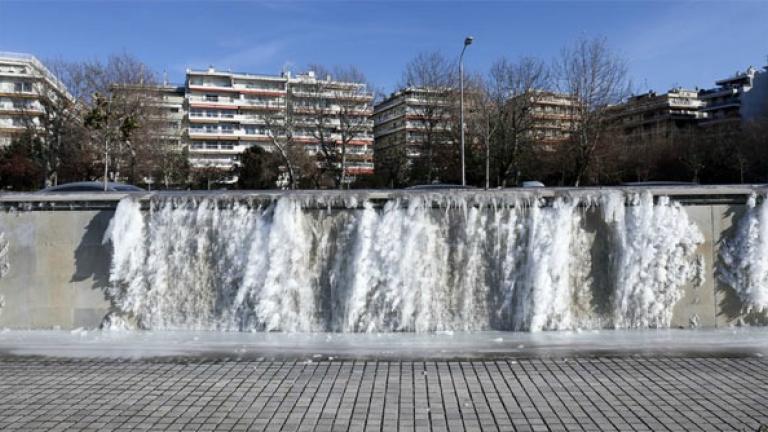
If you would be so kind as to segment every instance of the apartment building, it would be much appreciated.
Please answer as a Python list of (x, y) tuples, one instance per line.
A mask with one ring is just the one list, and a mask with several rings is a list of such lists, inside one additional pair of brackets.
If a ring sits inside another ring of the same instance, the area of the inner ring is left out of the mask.
[(569, 138), (578, 121), (577, 101), (575, 97), (565, 94), (548, 91), (537, 91), (532, 94), (525, 94), (516, 97), (527, 98), (532, 116), (531, 134), (536, 143), (547, 150), (553, 150)]
[(750, 66), (746, 71), (736, 73), (731, 77), (716, 81), (717, 87), (699, 92), (699, 96), (704, 104), (702, 110), (706, 115), (699, 124), (703, 127), (738, 127), (743, 123), (768, 116), (768, 65), (762, 71)]
[(335, 81), (328, 77), (319, 79), (311, 72), (293, 77), (288, 73), (276, 76), (226, 72), (210, 68), (206, 70), (188, 70), (185, 89), (187, 134), (191, 165), (196, 168), (210, 167), (230, 170), (237, 162), (239, 154), (256, 144), (268, 151), (274, 151), (271, 134), (276, 134), (274, 123), (286, 124), (291, 119), (293, 140), (302, 144), (309, 155), (319, 154), (321, 143), (330, 146), (344, 142), (348, 152), (346, 173), (351, 177), (373, 173), (373, 123), (370, 119), (372, 112), (370, 105), (372, 97), (363, 84)]
[(319, 77), (312, 71), (292, 77), (288, 74), (288, 113), (294, 125), (294, 140), (301, 142), (308, 154), (315, 155), (324, 153), (323, 146), (333, 154), (329, 156), (333, 163), (339, 163), (339, 146), (343, 143), (345, 147), (345, 161), (347, 181), (354, 180), (354, 176), (374, 174), (373, 160), (374, 128), (372, 101), (373, 97), (365, 84), (332, 80), (331, 76)]
[(43, 114), (43, 98), (71, 98), (64, 85), (35, 57), (27, 54), (0, 52), (0, 146), (6, 146), (10, 144), (15, 136), (24, 131), (29, 124), (38, 124), (39, 116)]
[(661, 94), (652, 91), (631, 97), (625, 102), (609, 108), (609, 118), (619, 137), (631, 142), (652, 139), (670, 139), (679, 133), (697, 126), (700, 121), (706, 118), (706, 113), (703, 109), (705, 103), (699, 97), (699, 91), (679, 88), (675, 88)]
[(408, 87), (393, 93), (375, 106), (373, 115), (374, 127), (375, 149), (381, 159), (386, 153), (402, 152), (410, 163), (421, 156), (424, 144), (427, 140), (450, 143), (450, 131), (449, 120), (452, 107), (447, 90), (443, 90)]
[(112, 94), (125, 96), (136, 95), (151, 103), (153, 109), (149, 111), (150, 120), (154, 122), (152, 129), (156, 131), (156, 139), (169, 147), (181, 150), (185, 143), (185, 88), (165, 83), (160, 85), (154, 84), (117, 84), (112, 86), (111, 90)]

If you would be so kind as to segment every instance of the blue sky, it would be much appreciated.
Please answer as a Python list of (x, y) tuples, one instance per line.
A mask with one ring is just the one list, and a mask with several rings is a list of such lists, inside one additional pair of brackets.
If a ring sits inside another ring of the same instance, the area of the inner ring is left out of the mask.
[(330, 66), (356, 64), (376, 87), (389, 92), (399, 82), (404, 63), (421, 51), (438, 50), (457, 57), (465, 34), (477, 39), (466, 55), (467, 69), (483, 73), (496, 58), (534, 55), (549, 60), (558, 54), (562, 46), (580, 36), (606, 36), (610, 45), (628, 59), (632, 79), (638, 90), (665, 90), (676, 85), (710, 87), (714, 81), (750, 65), (765, 66), (768, 53), (768, 1), (611, 2), (549, 1), (536, 2), (430, 1), (293, 1), (275, 2), (253, 1), (47, 1), (0, 1), (0, 50), (32, 53), (38, 57), (77, 60), (97, 58), (124, 51), (134, 54), (159, 72), (166, 70), (171, 81), (182, 82), (185, 67), (202, 68), (212, 65), (221, 69), (260, 73), (278, 73), (286, 64), (296, 71), (313, 62)]

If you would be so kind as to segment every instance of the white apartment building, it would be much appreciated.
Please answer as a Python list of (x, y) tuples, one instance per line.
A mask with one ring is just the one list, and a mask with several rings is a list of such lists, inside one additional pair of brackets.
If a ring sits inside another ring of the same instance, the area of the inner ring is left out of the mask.
[(700, 91), (699, 96), (704, 104), (703, 110), (707, 115), (700, 123), (701, 127), (722, 126), (738, 126), (745, 122), (768, 116), (768, 65), (762, 71), (752, 67), (743, 72), (738, 72), (731, 77), (716, 81), (717, 88)]
[(62, 97), (71, 98), (64, 85), (37, 59), (32, 55), (16, 53), (0, 52), (0, 146), (6, 146), (10, 144), (15, 136), (24, 131), (30, 123), (37, 124), (38, 118), (43, 112), (41, 97)]
[(620, 134), (620, 136), (630, 141), (636, 141), (644, 139), (671, 139), (678, 133), (685, 131), (697, 126), (699, 122), (706, 119), (706, 113), (703, 109), (705, 103), (699, 97), (699, 91), (680, 88), (674, 88), (665, 93), (658, 94), (652, 91), (631, 97), (625, 102), (609, 108), (610, 115), (612, 124)]
[[(259, 145), (267, 151), (273, 151), (271, 134), (275, 131), (267, 127), (269, 122), (284, 121), (289, 115), (293, 116), (295, 127), (292, 131), (294, 141), (302, 143), (309, 154), (316, 154), (319, 150), (317, 133), (318, 117), (322, 112), (323, 123), (328, 129), (327, 137), (338, 142), (342, 139), (340, 132), (342, 115), (359, 115), (361, 128), (354, 131), (355, 136), (347, 141), (348, 152), (347, 175), (373, 174), (373, 123), (370, 119), (372, 95), (363, 89), (365, 85), (333, 81), (329, 78), (323, 81), (317, 79), (312, 72), (294, 77), (288, 73), (277, 76), (218, 71), (213, 68), (205, 70), (188, 70), (185, 89), (187, 134), (191, 165), (196, 168), (212, 167), (222, 169), (230, 169), (236, 165), (239, 154), (254, 145)], [(359, 109), (351, 112), (342, 108), (351, 106), (340, 101), (352, 97), (358, 97)], [(322, 82), (325, 92), (320, 98), (316, 91), (318, 82)], [(350, 90), (359, 90), (361, 85), (364, 92)]]

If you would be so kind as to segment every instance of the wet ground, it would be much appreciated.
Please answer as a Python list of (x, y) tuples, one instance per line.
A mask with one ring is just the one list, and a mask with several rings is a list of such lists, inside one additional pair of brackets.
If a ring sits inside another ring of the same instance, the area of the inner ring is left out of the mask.
[(319, 333), (311, 334), (257, 333), (177, 332), (136, 331), (132, 332), (75, 330), (71, 331), (0, 331), (0, 356), (36, 356), (74, 358), (112, 358), (145, 359), (169, 357), (256, 360), (260, 359), (301, 360), (320, 358), (383, 360), (422, 360), (489, 359), (513, 357), (566, 357), (652, 355), (677, 356), (768, 356), (768, 328), (747, 328), (703, 330), (664, 330), (556, 332), (523, 333), (501, 332), (452, 333), (446, 332), (425, 334), (403, 333), (361, 334)]

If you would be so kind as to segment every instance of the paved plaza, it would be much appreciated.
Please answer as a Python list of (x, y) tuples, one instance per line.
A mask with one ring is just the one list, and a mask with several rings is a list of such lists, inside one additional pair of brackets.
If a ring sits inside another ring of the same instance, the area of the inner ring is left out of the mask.
[(364, 430), (385, 431), (460, 431), (464, 430), (575, 431), (617, 430), (624, 431), (757, 431), (768, 419), (768, 362), (760, 357), (698, 357), (622, 356), (617, 357), (549, 358), (516, 358), (464, 361), (338, 361), (325, 358), (311, 361), (267, 361), (67, 359), (50, 359), (10, 357), (0, 361), (0, 430), (91, 430), (95, 431), (124, 430), (238, 431), (245, 430), (328, 431)]

